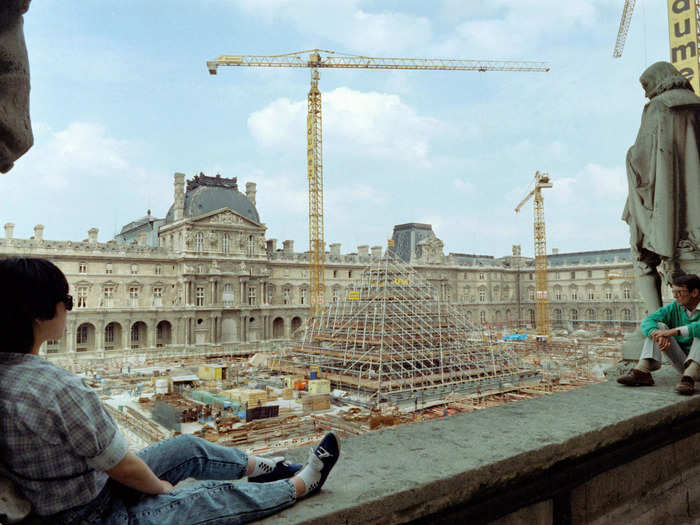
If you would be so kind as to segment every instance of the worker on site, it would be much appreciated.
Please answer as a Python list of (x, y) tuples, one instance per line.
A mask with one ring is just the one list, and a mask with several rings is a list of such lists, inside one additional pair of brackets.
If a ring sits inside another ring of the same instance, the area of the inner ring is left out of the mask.
[[(95, 391), (85, 385), (81, 378), (39, 356), (39, 350), (44, 341), (60, 339), (64, 334), (67, 313), (74, 305), (65, 276), (52, 262), (36, 258), (11, 258), (0, 260), (0, 330), (4, 343), (0, 349), (0, 474), (13, 481), (44, 522), (54, 524), (201, 524), (245, 523), (275, 513), (320, 490), (339, 456), (340, 444), (333, 433), (328, 433), (312, 451), (305, 466), (288, 463), (282, 458), (263, 458), (187, 435), (170, 438), (135, 453), (128, 451), (127, 442)], [(173, 486), (187, 478), (205, 480), (180, 488)], [(234, 483), (230, 480), (246, 477), (249, 483)]]
[(653, 386), (654, 382), (651, 373), (661, 367), (662, 353), (666, 354), (673, 365), (682, 375), (680, 382), (676, 386), (676, 391), (682, 395), (693, 395), (695, 383), (700, 377), (700, 308), (700, 279), (697, 275), (687, 274), (675, 278), (672, 285), (674, 301), (660, 308), (641, 322), (641, 330), (646, 337), (639, 361), (635, 367), (626, 375), (619, 377), (616, 381), (626, 386)]

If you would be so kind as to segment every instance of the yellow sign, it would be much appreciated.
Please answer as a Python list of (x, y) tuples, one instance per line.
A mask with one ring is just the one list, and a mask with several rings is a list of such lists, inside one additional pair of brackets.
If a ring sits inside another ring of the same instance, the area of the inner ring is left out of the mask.
[(410, 284), (410, 280), (409, 279), (405, 279), (395, 278), (394, 281), (395, 284), (400, 285), (405, 285)]
[(389, 239), (387, 242), (388, 247), (393, 247), (394, 245), (394, 241), (393, 239)]
[(359, 300), (360, 298), (359, 291), (351, 291), (348, 296), (348, 300)]
[(668, 0), (669, 39), (670, 43), (670, 61), (690, 82), (696, 94), (700, 94), (697, 40), (696, 0)]

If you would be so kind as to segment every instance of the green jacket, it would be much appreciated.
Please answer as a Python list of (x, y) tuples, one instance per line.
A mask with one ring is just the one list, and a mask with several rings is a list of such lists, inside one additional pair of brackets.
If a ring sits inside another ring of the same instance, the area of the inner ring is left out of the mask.
[(661, 322), (665, 324), (670, 328), (676, 328), (687, 325), (689, 330), (689, 337), (675, 336), (676, 341), (687, 351), (692, 343), (693, 338), (700, 337), (700, 312), (696, 312), (692, 317), (688, 316), (685, 308), (681, 306), (674, 300), (674, 301), (662, 307), (643, 320), (641, 324), (641, 330), (645, 336), (649, 337), (652, 331), (657, 330), (657, 323)]

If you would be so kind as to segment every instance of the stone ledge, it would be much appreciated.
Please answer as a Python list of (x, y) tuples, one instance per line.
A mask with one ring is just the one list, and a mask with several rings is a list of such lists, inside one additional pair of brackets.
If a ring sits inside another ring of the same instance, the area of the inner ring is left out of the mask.
[[(263, 521), (268, 524), (402, 523), (412, 521), (435, 523), (447, 515), (476, 516), (478, 522), (485, 522), (529, 506), (536, 512), (557, 512), (557, 507), (570, 505), (571, 492), (566, 493), (566, 502), (557, 496), (592, 478), (603, 470), (613, 468), (700, 431), (700, 395), (682, 399), (672, 390), (679, 376), (667, 368), (655, 374), (656, 386), (631, 389), (609, 382), (467, 414), (407, 426), (397, 427), (343, 440), (341, 458), (321, 493)], [(288, 458), (304, 461), (307, 450), (289, 451)]]

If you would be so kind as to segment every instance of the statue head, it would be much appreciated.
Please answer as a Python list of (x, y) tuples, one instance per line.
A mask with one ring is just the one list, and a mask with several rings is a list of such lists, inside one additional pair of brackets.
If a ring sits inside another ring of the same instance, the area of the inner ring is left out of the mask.
[(28, 10), (30, 0), (1, 0), (0, 5), (0, 172), (5, 173), (11, 169), (15, 161), (33, 145), (33, 139), (29, 111), (29, 67), (26, 47), (24, 39), (22, 15)]
[(650, 99), (662, 93), (671, 89), (686, 89), (693, 90), (690, 83), (679, 71), (673, 64), (663, 61), (659, 61), (648, 67), (642, 74), (640, 78), (640, 82), (644, 88), (646, 96)]

